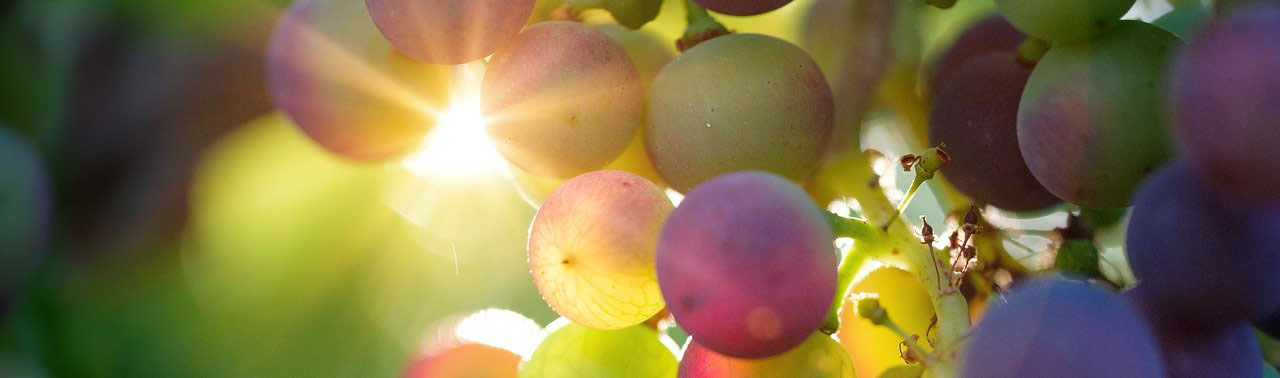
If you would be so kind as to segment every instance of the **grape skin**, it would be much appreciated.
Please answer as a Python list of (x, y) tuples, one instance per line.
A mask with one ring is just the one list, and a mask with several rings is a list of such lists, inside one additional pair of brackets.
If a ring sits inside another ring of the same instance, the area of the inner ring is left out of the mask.
[(802, 344), (777, 356), (761, 359), (740, 359), (721, 355), (705, 347), (692, 338), (686, 343), (679, 366), (678, 378), (763, 378), (786, 377), (829, 378), (855, 378), (854, 367), (847, 354), (831, 337), (820, 333), (814, 333)]
[(679, 325), (706, 347), (721, 354), (741, 358), (761, 358), (779, 354), (800, 344), (822, 324), (835, 294), (836, 257), (831, 229), (822, 213), (799, 187), (779, 176), (757, 171), (730, 174), (715, 178), (690, 192), (668, 218), (659, 238), (656, 260), (659, 286), (670, 311)]
[(17, 293), (22, 282), (32, 273), (36, 263), (44, 253), (48, 243), (52, 214), (52, 200), (50, 182), (42, 161), (36, 150), (17, 135), (10, 132), (6, 125), (0, 123), (0, 173), (0, 208), (0, 318), (4, 318), (10, 301)]
[[(876, 294), (882, 308), (886, 310), (893, 321), (909, 334), (924, 335), (929, 328), (934, 313), (931, 301), (924, 287), (913, 274), (899, 268), (883, 267), (870, 272), (853, 287), (840, 312), (840, 327), (837, 334), (840, 343), (847, 352), (859, 376), (879, 377), (886, 369), (903, 364), (899, 347), (902, 338), (888, 328), (876, 325), (869, 320), (858, 315), (856, 309), (857, 298), (867, 294)], [(929, 349), (929, 344), (921, 341), (922, 347)]]
[(831, 91), (816, 64), (802, 49), (776, 38), (752, 34), (732, 34), (711, 39), (690, 49), (667, 65), (652, 83), (645, 134), (649, 153), (657, 170), (675, 190), (685, 192), (702, 182), (718, 175), (744, 170), (763, 170), (784, 176), (795, 181), (803, 180), (816, 168), (832, 128), (834, 106)]
[(926, 84), (928, 93), (932, 96), (951, 77), (955, 75), (968, 60), (994, 53), (1016, 53), (1017, 49), (1022, 42), (1026, 40), (1026, 35), (1016, 29), (1001, 16), (997, 14), (993, 14), (967, 27), (951, 44), (946, 50), (939, 55), (929, 69)]
[(1020, 100), (1017, 129), (1021, 151), (1030, 170), (1045, 188), (1063, 200), (1082, 206), (1098, 209), (1108, 209), (1128, 206), (1133, 191), (1145, 175), (1168, 158), (1173, 150), (1167, 140), (1159, 98), (1168, 55), (1180, 44), (1175, 36), (1157, 27), (1137, 21), (1122, 21), (1098, 39), (1085, 43), (1055, 45), (1039, 62), (1030, 77)]
[(1056, 205), (1060, 200), (1042, 187), (1028, 168), (1019, 145), (1017, 131), (1018, 103), (1032, 69), (1019, 63), (1012, 53), (1000, 52), (972, 58), (957, 69), (949, 80), (940, 87), (932, 103), (929, 132), (930, 145), (946, 144), (946, 150), (953, 160), (941, 171), (951, 184), (977, 202), (1013, 211), (1033, 211)]
[(514, 378), (518, 376), (518, 365), (520, 361), (520, 356), (508, 350), (477, 343), (467, 343), (450, 347), (444, 350), (422, 357), (415, 362), (405, 374), (404, 378)]
[(471, 62), (488, 56), (517, 34), (531, 15), (535, 0), (365, 0), (365, 5), (374, 23), (385, 38), (394, 46), (409, 57), (431, 64), (451, 65)]
[(736, 16), (748, 16), (762, 14), (777, 9), (790, 3), (793, 0), (694, 0), (700, 5), (709, 10), (719, 13)]
[(577, 323), (599, 329), (617, 329), (637, 324), (651, 317), (664, 307), (654, 272), (654, 249), (664, 220), (674, 207), (661, 189), (639, 176), (619, 171), (596, 171), (569, 180), (551, 195), (538, 211), (531, 226), (528, 245), (529, 261), (534, 281), (542, 295), (556, 312)]
[(486, 129), (496, 148), (507, 160), (529, 173), (544, 177), (565, 179), (602, 167), (617, 158), (636, 134), (643, 116), (643, 93), (635, 66), (622, 48), (602, 32), (577, 22), (553, 21), (536, 24), (520, 33), (512, 43), (501, 49), (492, 56), (481, 87), (481, 106), (486, 118)]
[(1261, 318), (1280, 306), (1280, 280), (1274, 274), (1280, 271), (1280, 254), (1273, 249), (1280, 244), (1280, 207), (1247, 206), (1224, 198), (1185, 164), (1178, 162), (1165, 167), (1151, 176), (1139, 191), (1127, 231), (1126, 250), (1133, 273), (1162, 312), (1210, 326)]
[(1175, 58), (1169, 80), (1169, 102), (1178, 149), (1197, 171), (1213, 183), (1243, 199), (1280, 204), (1280, 172), (1274, 168), (1280, 165), (1280, 73), (1280, 7), (1276, 5), (1238, 8), (1208, 25)]
[(554, 331), (544, 339), (520, 371), (520, 378), (551, 378), (574, 377), (613, 378), (665, 378), (675, 376), (677, 367), (676, 359), (672, 351), (661, 343), (655, 331), (642, 324), (616, 330), (599, 330), (576, 324), (570, 323)]
[(1015, 287), (1005, 303), (991, 306), (982, 320), (972, 332), (960, 363), (960, 377), (969, 378), (1038, 377), (1042, 378), (1069, 377), (1159, 377), (1164, 375), (1160, 352), (1151, 328), (1132, 305), (1118, 296), (1086, 282), (1039, 277)]
[(1114, 24), (1135, 4), (1136, 0), (995, 0), (999, 10), (1011, 23), (1030, 36), (1053, 42), (1080, 42), (1103, 33), (1105, 29)]
[(280, 20), (269, 43), (267, 61), (268, 84), (274, 104), (281, 109), (311, 138), (330, 151), (356, 160), (382, 160), (401, 156), (419, 145), (425, 134), (435, 123), (434, 110), (444, 108), (451, 72), (447, 67), (421, 64), (395, 53), (369, 20), (368, 14), (360, 0), (298, 0)]
[[(1169, 378), (1223, 377), (1259, 377), (1262, 370), (1261, 362), (1262, 357), (1252, 329), (1246, 323), (1236, 322), (1225, 324), (1206, 323), (1201, 319), (1192, 319), (1171, 311), (1153, 295), (1152, 285), (1141, 281), (1137, 286), (1126, 291), (1122, 296), (1136, 307), (1151, 325), (1161, 349), (1165, 367)], [(1202, 307), (1202, 311), (1211, 312), (1217, 310), (1211, 307)]]

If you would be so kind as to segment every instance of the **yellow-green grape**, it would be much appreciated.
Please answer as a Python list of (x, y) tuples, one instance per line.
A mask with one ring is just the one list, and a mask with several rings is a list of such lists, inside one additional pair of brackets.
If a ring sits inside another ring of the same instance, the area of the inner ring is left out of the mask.
[(528, 250), (533, 279), (543, 297), (556, 312), (577, 323), (599, 329), (615, 329), (638, 324), (651, 317), (664, 307), (656, 278), (654, 256), (658, 236), (664, 221), (674, 207), (661, 189), (641, 177), (621, 171), (597, 171), (574, 178), (557, 189), (542, 205), (534, 219), (530, 230)]
[(661, 342), (656, 332), (643, 324), (615, 330), (601, 330), (570, 323), (554, 331), (544, 339), (521, 369), (519, 377), (524, 378), (552, 378), (575, 377), (608, 378), (672, 378), (676, 377), (677, 361), (671, 350)]
[[(855, 370), (847, 355), (838, 343), (829, 336), (821, 333), (814, 333), (800, 345), (779, 355), (761, 359), (740, 359), (722, 355), (704, 347), (695, 340), (691, 339), (687, 342), (681, 359), (679, 374), (680, 378), (763, 378), (786, 377), (827, 378), (855, 378)], [(864, 375), (872, 378), (876, 375)]]
[[(872, 271), (852, 288), (850, 299), (865, 295), (877, 295), (881, 307), (887, 311), (891, 319), (908, 333), (921, 335), (920, 345), (929, 349), (925, 333), (929, 326), (934, 313), (930, 299), (925, 289), (912, 273), (897, 268), (885, 267)], [(900, 343), (903, 339), (888, 328), (872, 324), (868, 319), (858, 316), (855, 310), (856, 300), (846, 300), (840, 314), (841, 322), (837, 337), (850, 356), (860, 376), (877, 377), (887, 369), (904, 363), (900, 353)]]
[(995, 0), (997, 7), (1009, 22), (1030, 36), (1053, 42), (1077, 42), (1086, 40), (1101, 33), (1120, 19), (1134, 4), (1136, 0)]
[(623, 48), (636, 67), (642, 87), (646, 89), (661, 70), (676, 54), (673, 43), (665, 42), (655, 33), (645, 30), (631, 30), (616, 24), (601, 24), (595, 25), (596, 29), (602, 31)]

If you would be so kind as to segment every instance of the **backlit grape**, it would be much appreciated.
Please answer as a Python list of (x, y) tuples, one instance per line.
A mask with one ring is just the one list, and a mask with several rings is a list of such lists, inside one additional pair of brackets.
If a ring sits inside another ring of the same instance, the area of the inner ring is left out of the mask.
[(1172, 151), (1166, 135), (1160, 98), (1167, 57), (1180, 42), (1175, 36), (1157, 27), (1137, 21), (1122, 21), (1097, 39), (1085, 43), (1056, 45), (1040, 60), (1029, 79), (1020, 101), (1018, 117), (1018, 138), (1023, 156), (1032, 173), (1047, 190), (1062, 199), (1081, 206), (1104, 209), (1128, 206), (1133, 191), (1145, 175), (1167, 159)]
[(679, 378), (762, 378), (785, 377), (836, 378), (855, 378), (854, 367), (840, 345), (827, 335), (815, 332), (804, 343), (776, 356), (760, 359), (740, 359), (719, 354), (701, 345), (698, 341), (691, 338), (686, 344), (679, 365)]
[(1203, 29), (1176, 58), (1169, 78), (1170, 108), (1179, 151), (1196, 170), (1213, 184), (1242, 198), (1280, 203), (1280, 164), (1280, 98), (1280, 32), (1280, 4), (1240, 8), (1217, 20)]
[(541, 294), (556, 312), (577, 323), (596, 328), (615, 329), (640, 323), (657, 313), (664, 306), (654, 271), (654, 248), (664, 220), (673, 207), (661, 189), (639, 176), (619, 171), (596, 171), (577, 177), (560, 186), (541, 206), (530, 229), (528, 249), (532, 274)]
[(1064, 377), (1159, 377), (1165, 375), (1159, 348), (1150, 327), (1133, 306), (1118, 296), (1086, 282), (1042, 278), (1023, 283), (1005, 298), (1006, 302), (991, 307), (968, 339), (967, 349), (961, 359), (960, 376), (968, 378), (1037, 377), (1045, 378)]
[[(860, 376), (878, 377), (887, 369), (904, 363), (900, 353), (900, 343), (904, 340), (888, 328), (874, 324), (869, 320), (858, 315), (855, 309), (857, 298), (867, 295), (876, 295), (880, 304), (889, 314), (892, 320), (910, 334), (925, 335), (934, 314), (932, 303), (925, 289), (912, 273), (897, 268), (883, 267), (870, 272), (850, 290), (851, 295), (845, 302), (840, 313), (841, 322), (837, 337), (848, 354)], [(927, 348), (928, 343), (920, 343)]]
[(515, 36), (529, 19), (534, 7), (534, 0), (364, 0), (374, 23), (390, 43), (409, 57), (433, 64), (459, 64), (478, 60), (492, 53)]
[(481, 96), (489, 134), (499, 152), (510, 162), (532, 174), (552, 178), (569, 178), (604, 166), (618, 157), (635, 136), (643, 115), (643, 94), (636, 68), (622, 47), (601, 32), (581, 23), (556, 21), (537, 24), (520, 33), (513, 42), (493, 55), (482, 83)]
[(1103, 33), (1105, 29), (1116, 23), (1134, 4), (1136, 0), (995, 0), (999, 10), (1011, 23), (1030, 36), (1054, 42), (1076, 42), (1085, 40)]
[(793, 0), (694, 0), (700, 5), (709, 10), (719, 13), (738, 16), (745, 16), (761, 14), (774, 10), (790, 3)]
[(313, 139), (330, 151), (355, 159), (376, 160), (401, 156), (419, 145), (425, 134), (435, 123), (435, 112), (443, 108), (447, 99), (451, 68), (423, 64), (404, 57), (392, 48), (373, 25), (361, 0), (298, 0), (278, 22), (270, 43), (267, 60), (269, 85), (274, 103)]
[(544, 339), (521, 369), (520, 378), (594, 377), (603, 378), (669, 378), (676, 376), (677, 362), (673, 352), (661, 342), (656, 332), (643, 324), (615, 330), (600, 330), (570, 323), (554, 331)]
[(803, 50), (787, 42), (771, 37), (752, 34), (732, 34), (715, 38), (697, 45), (668, 64), (653, 82), (649, 96), (648, 119), (645, 131), (650, 155), (657, 169), (674, 189), (684, 192), (715, 176), (741, 170), (762, 170), (784, 176), (795, 181), (802, 180), (815, 169), (831, 130), (833, 119), (833, 103), (831, 91), (819, 69)]
[(797, 346), (818, 329), (830, 307), (835, 290), (836, 257), (831, 229), (822, 213), (798, 186), (777, 175), (753, 171), (736, 173), (718, 177), (692, 190), (667, 220), (659, 239), (656, 258), (659, 284), (670, 311), (678, 324), (701, 344), (718, 353), (739, 358), (760, 358), (776, 355)]
[(1160, 312), (1196, 320), (1206, 325), (1216, 325), (1259, 318), (1280, 307), (1280, 281), (1275, 274), (1280, 271), (1280, 255), (1275, 248), (1280, 242), (1280, 207), (1248, 206), (1225, 198), (1187, 166), (1179, 162), (1160, 170), (1145, 182), (1137, 195), (1127, 231), (1126, 252), (1135, 277), (1141, 282)]
[(404, 374), (403, 378), (516, 378), (522, 354), (531, 352), (530, 348), (542, 330), (532, 320), (511, 311), (495, 309), (486, 309), (463, 317), (449, 318), (436, 324), (428, 333), (420, 351)]
[(1011, 52), (998, 52), (971, 59), (954, 72), (935, 94), (931, 111), (929, 133), (930, 146), (944, 144), (952, 160), (941, 172), (952, 185), (978, 202), (1013, 211), (1028, 211), (1041, 209), (1059, 203), (1058, 198), (1044, 189), (1028, 168), (1018, 142), (1017, 127), (1018, 105), (1031, 68), (1019, 63)]

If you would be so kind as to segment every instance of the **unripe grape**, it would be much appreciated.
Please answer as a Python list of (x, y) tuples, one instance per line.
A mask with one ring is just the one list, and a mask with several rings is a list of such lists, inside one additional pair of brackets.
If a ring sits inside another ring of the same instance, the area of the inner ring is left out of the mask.
[(668, 64), (653, 82), (649, 99), (646, 139), (650, 155), (657, 169), (674, 189), (684, 192), (715, 176), (742, 170), (764, 170), (798, 181), (804, 179), (815, 169), (832, 128), (833, 104), (831, 91), (817, 66), (804, 51), (789, 43), (772, 37), (750, 34), (733, 34), (715, 38), (697, 45)]
[(391, 47), (373, 25), (361, 0), (298, 0), (278, 22), (270, 43), (267, 60), (269, 86), (273, 100), (307, 135), (330, 151), (353, 159), (378, 160), (402, 156), (420, 144), (425, 134), (436, 122), (435, 112), (443, 108), (447, 99), (451, 68), (422, 64), (405, 57)]
[[(837, 337), (851, 359), (859, 376), (877, 377), (891, 367), (904, 364), (900, 352), (900, 343), (903, 339), (888, 328), (876, 325), (859, 315), (855, 308), (857, 298), (870, 294), (876, 295), (881, 306), (893, 321), (909, 334), (925, 336), (934, 313), (931, 301), (925, 289), (912, 273), (896, 268), (884, 267), (872, 271), (854, 285), (840, 312), (840, 326)], [(927, 348), (928, 343), (920, 342)]]
[(654, 270), (654, 250), (663, 222), (673, 206), (660, 188), (638, 176), (620, 171), (598, 171), (585, 174), (568, 181), (553, 193), (541, 206), (530, 229), (528, 249), (530, 266), (534, 281), (543, 297), (556, 312), (577, 323), (599, 329), (616, 329), (644, 322), (664, 307)]
[(537, 24), (520, 33), (514, 41), (493, 55), (482, 83), (481, 96), (487, 131), (496, 148), (508, 161), (530, 173), (549, 178), (569, 178), (604, 166), (618, 157), (636, 134), (643, 115), (643, 93), (635, 66), (621, 47), (602, 32), (577, 22), (554, 21)]
[(1077, 42), (1086, 40), (1103, 33), (1105, 29), (1117, 22), (1135, 4), (1136, 0), (995, 0), (999, 10), (1011, 23), (1030, 36), (1053, 42)]
[(703, 346), (697, 340), (690, 338), (686, 344), (679, 365), (679, 378), (759, 378), (786, 377), (829, 378), (855, 378), (854, 367), (840, 345), (827, 335), (815, 332), (804, 343), (776, 356), (760, 359), (741, 359), (722, 355)]
[(492, 53), (515, 36), (525, 24), (534, 8), (534, 0), (364, 0), (374, 23), (390, 43), (409, 57), (433, 64), (461, 64), (481, 59)]
[(600, 330), (570, 323), (554, 331), (544, 339), (521, 369), (520, 378), (596, 377), (605, 378), (663, 378), (675, 376), (677, 363), (672, 350), (663, 344), (654, 330), (644, 325), (638, 325), (616, 330)]
[(1020, 100), (1017, 131), (1022, 154), (1032, 173), (1047, 190), (1062, 199), (1078, 205), (1099, 209), (1127, 207), (1134, 190), (1145, 175), (1166, 160), (1172, 153), (1163, 122), (1160, 83), (1164, 77), (1167, 58), (1179, 42), (1177, 37), (1157, 27), (1138, 21), (1122, 21), (1097, 39), (1085, 43), (1055, 45), (1039, 62), (1030, 77)]
[(765, 13), (774, 10), (790, 3), (793, 0), (694, 0), (700, 5), (711, 11), (724, 14), (738, 16), (747, 16)]
[(821, 211), (798, 186), (779, 176), (756, 171), (726, 174), (701, 185), (690, 192), (667, 220), (659, 239), (656, 259), (659, 284), (670, 311), (679, 325), (703, 345), (717, 353), (740, 358), (761, 358), (779, 354), (798, 345), (818, 329), (824, 320), (835, 294), (836, 256), (831, 228)]

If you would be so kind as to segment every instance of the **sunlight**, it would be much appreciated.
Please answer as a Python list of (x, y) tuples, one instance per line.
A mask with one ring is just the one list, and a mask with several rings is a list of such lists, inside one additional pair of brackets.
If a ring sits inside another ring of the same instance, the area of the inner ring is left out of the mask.
[(490, 141), (485, 129), (485, 122), (480, 103), (480, 83), (485, 66), (479, 62), (458, 67), (454, 77), (455, 84), (449, 105), (438, 114), (436, 125), (427, 135), (422, 149), (412, 154), (400, 163), (409, 171), (422, 178), (434, 180), (460, 180), (473, 179), (499, 172), (504, 166), (503, 160)]

